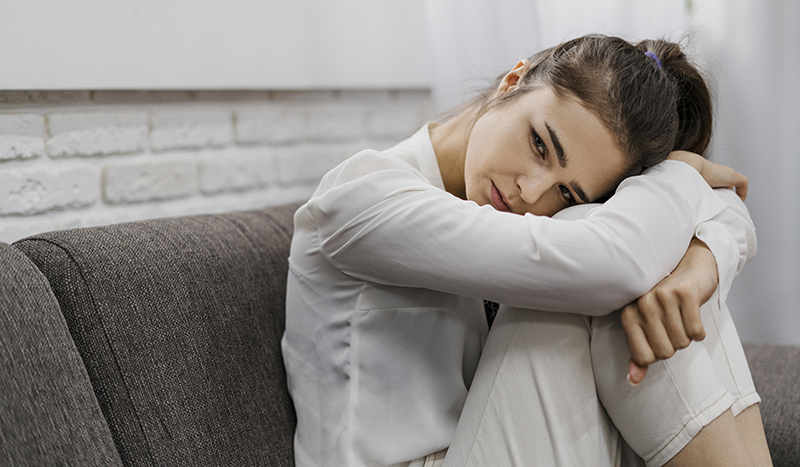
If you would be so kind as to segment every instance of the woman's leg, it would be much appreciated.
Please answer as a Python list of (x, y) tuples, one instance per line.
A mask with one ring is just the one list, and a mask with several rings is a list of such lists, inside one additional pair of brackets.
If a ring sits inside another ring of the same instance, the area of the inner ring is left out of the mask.
[[(719, 436), (711, 437), (712, 432), (732, 430), (731, 424), (735, 424), (738, 438), (746, 449), (753, 465), (759, 466), (772, 465), (758, 405), (759, 398), (756, 393), (743, 350), (735, 326), (725, 303), (720, 303), (716, 294), (702, 307), (701, 312), (705, 327), (711, 331), (703, 343), (729, 392), (733, 394), (737, 399), (724, 421), (712, 422), (720, 426), (706, 427), (700, 434), (704, 439), (694, 440), (667, 465), (698, 465), (692, 458), (704, 454)], [(722, 447), (727, 449), (727, 443)]]
[(748, 452), (742, 434), (732, 413), (729, 409), (707, 425), (680, 451), (670, 460), (665, 465), (669, 467), (709, 466), (729, 467), (740, 466), (745, 467), (755, 465)]
[(607, 316), (592, 319), (592, 357), (595, 380), (599, 397), (613, 422), (632, 449), (651, 466), (663, 465), (689, 444), (703, 428), (728, 410), (734, 402), (733, 396), (727, 392), (718, 375), (710, 357), (701, 343), (695, 342), (669, 359), (651, 364), (644, 380), (635, 387), (630, 386), (626, 380), (630, 355), (618, 312)]
[[(650, 366), (644, 381), (635, 388), (619, 383), (627, 371), (628, 348), (624, 343), (624, 333), (615, 314), (592, 320), (592, 347), (595, 376), (599, 396), (615, 424), (631, 447), (651, 465), (661, 465), (667, 462), (671, 465), (770, 465), (762, 428), (747, 409), (760, 400), (755, 391), (741, 344), (726, 307), (719, 303), (716, 294), (700, 309), (707, 337), (703, 342), (694, 342), (688, 348), (678, 351), (673, 357)], [(744, 418), (734, 417), (742, 413)]]
[(672, 467), (704, 465), (732, 466), (737, 465), (771, 466), (772, 462), (768, 449), (758, 406), (755, 404), (747, 408), (734, 417), (731, 411), (727, 411), (707, 426), (682, 450), (672, 459), (665, 466)]
[(772, 460), (769, 451), (763, 427), (763, 424), (758, 404), (754, 404), (741, 412), (736, 417), (736, 421), (743, 435), (749, 453), (751, 458), (756, 466), (763, 466), (772, 465)]
[(750, 455), (755, 465), (772, 465), (758, 405), (760, 398), (756, 392), (745, 355), (733, 321), (726, 304), (718, 300), (717, 293), (700, 309), (706, 327), (713, 330), (703, 342), (722, 378), (729, 391), (736, 396), (737, 400), (731, 409)]
[(622, 443), (618, 432), (608, 418), (597, 397), (592, 371), (589, 319), (579, 315), (542, 312), (501, 307), (488, 338), (452, 442), (445, 459), (445, 466), (514, 466), (531, 465), (556, 466), (579, 465), (605, 466), (620, 465)]
[[(619, 465), (631, 452), (607, 417), (607, 412), (633, 450), (651, 465), (737, 465), (752, 460), (754, 465), (771, 465), (756, 405), (758, 401), (740, 341), (724, 304), (720, 307), (716, 295), (701, 310), (707, 336), (702, 343), (694, 343), (671, 358), (651, 366), (644, 381), (634, 388), (626, 382), (629, 354), (618, 314), (592, 319), (575, 315), (540, 312), (502, 307), (488, 340), (444, 465), (527, 465), (533, 462), (543, 465)], [(596, 402), (598, 395), (607, 411)]]

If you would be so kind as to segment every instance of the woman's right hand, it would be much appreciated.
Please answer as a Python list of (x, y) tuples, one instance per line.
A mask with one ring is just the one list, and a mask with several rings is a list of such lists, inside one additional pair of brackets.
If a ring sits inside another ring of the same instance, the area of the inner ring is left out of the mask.
[(713, 294), (718, 284), (718, 274), (716, 261), (712, 253), (703, 242), (695, 238), (681, 261), (674, 271), (651, 290), (640, 298), (622, 309), (621, 319), (631, 353), (631, 360), (629, 364), (628, 380), (633, 386), (641, 382), (647, 372), (647, 366), (657, 361), (669, 358), (678, 350), (686, 347), (693, 341), (701, 341), (705, 336), (699, 309)]
[(697, 154), (686, 151), (672, 151), (668, 158), (671, 160), (678, 160), (687, 163), (697, 170), (707, 183), (713, 188), (727, 188), (734, 189), (739, 197), (744, 201), (747, 195), (748, 183), (747, 177), (733, 169), (727, 166), (710, 161)]

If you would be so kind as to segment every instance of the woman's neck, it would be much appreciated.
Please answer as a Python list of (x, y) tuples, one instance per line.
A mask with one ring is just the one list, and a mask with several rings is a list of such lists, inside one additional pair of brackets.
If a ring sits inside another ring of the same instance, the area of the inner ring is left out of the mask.
[(467, 144), (470, 132), (476, 116), (477, 108), (468, 108), (441, 124), (433, 123), (429, 125), (430, 136), (446, 191), (462, 199), (466, 199), (465, 184), (465, 174), (464, 169)]

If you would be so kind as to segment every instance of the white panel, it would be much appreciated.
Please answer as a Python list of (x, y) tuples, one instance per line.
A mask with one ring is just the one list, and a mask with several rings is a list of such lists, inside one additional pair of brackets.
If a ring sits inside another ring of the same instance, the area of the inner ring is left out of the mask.
[(747, 205), (757, 230), (759, 252), (734, 283), (728, 303), (742, 340), (800, 345), (800, 314), (797, 310), (800, 302), (800, 201), (800, 159), (797, 154), (800, 143), (800, 33), (800, 2), (779, 0), (694, 0), (696, 37), (708, 57), (709, 68), (715, 77), (718, 108), (712, 158), (730, 165), (749, 177)]
[(588, 33), (601, 33), (620, 36), (633, 41), (665, 37), (674, 40), (681, 39), (687, 24), (686, 0), (524, 0), (425, 0), (431, 41), (433, 97), (438, 110), (442, 111), (455, 106), (473, 95), (472, 91), (482, 90), (500, 73), (511, 69), (520, 59), (525, 58), (540, 50)]
[(139, 0), (119, 1), (97, 0), (0, 0), (0, 89), (299, 89), (332, 88), (415, 88), (428, 86), (427, 34), (422, 0)]

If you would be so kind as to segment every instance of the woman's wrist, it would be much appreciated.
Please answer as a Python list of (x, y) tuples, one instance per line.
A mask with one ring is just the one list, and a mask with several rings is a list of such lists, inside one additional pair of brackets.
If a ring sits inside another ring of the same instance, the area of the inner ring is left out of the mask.
[(696, 283), (700, 289), (704, 302), (710, 298), (719, 283), (719, 275), (716, 259), (707, 245), (701, 240), (695, 237), (692, 240), (683, 258), (673, 273), (686, 273), (695, 278)]

